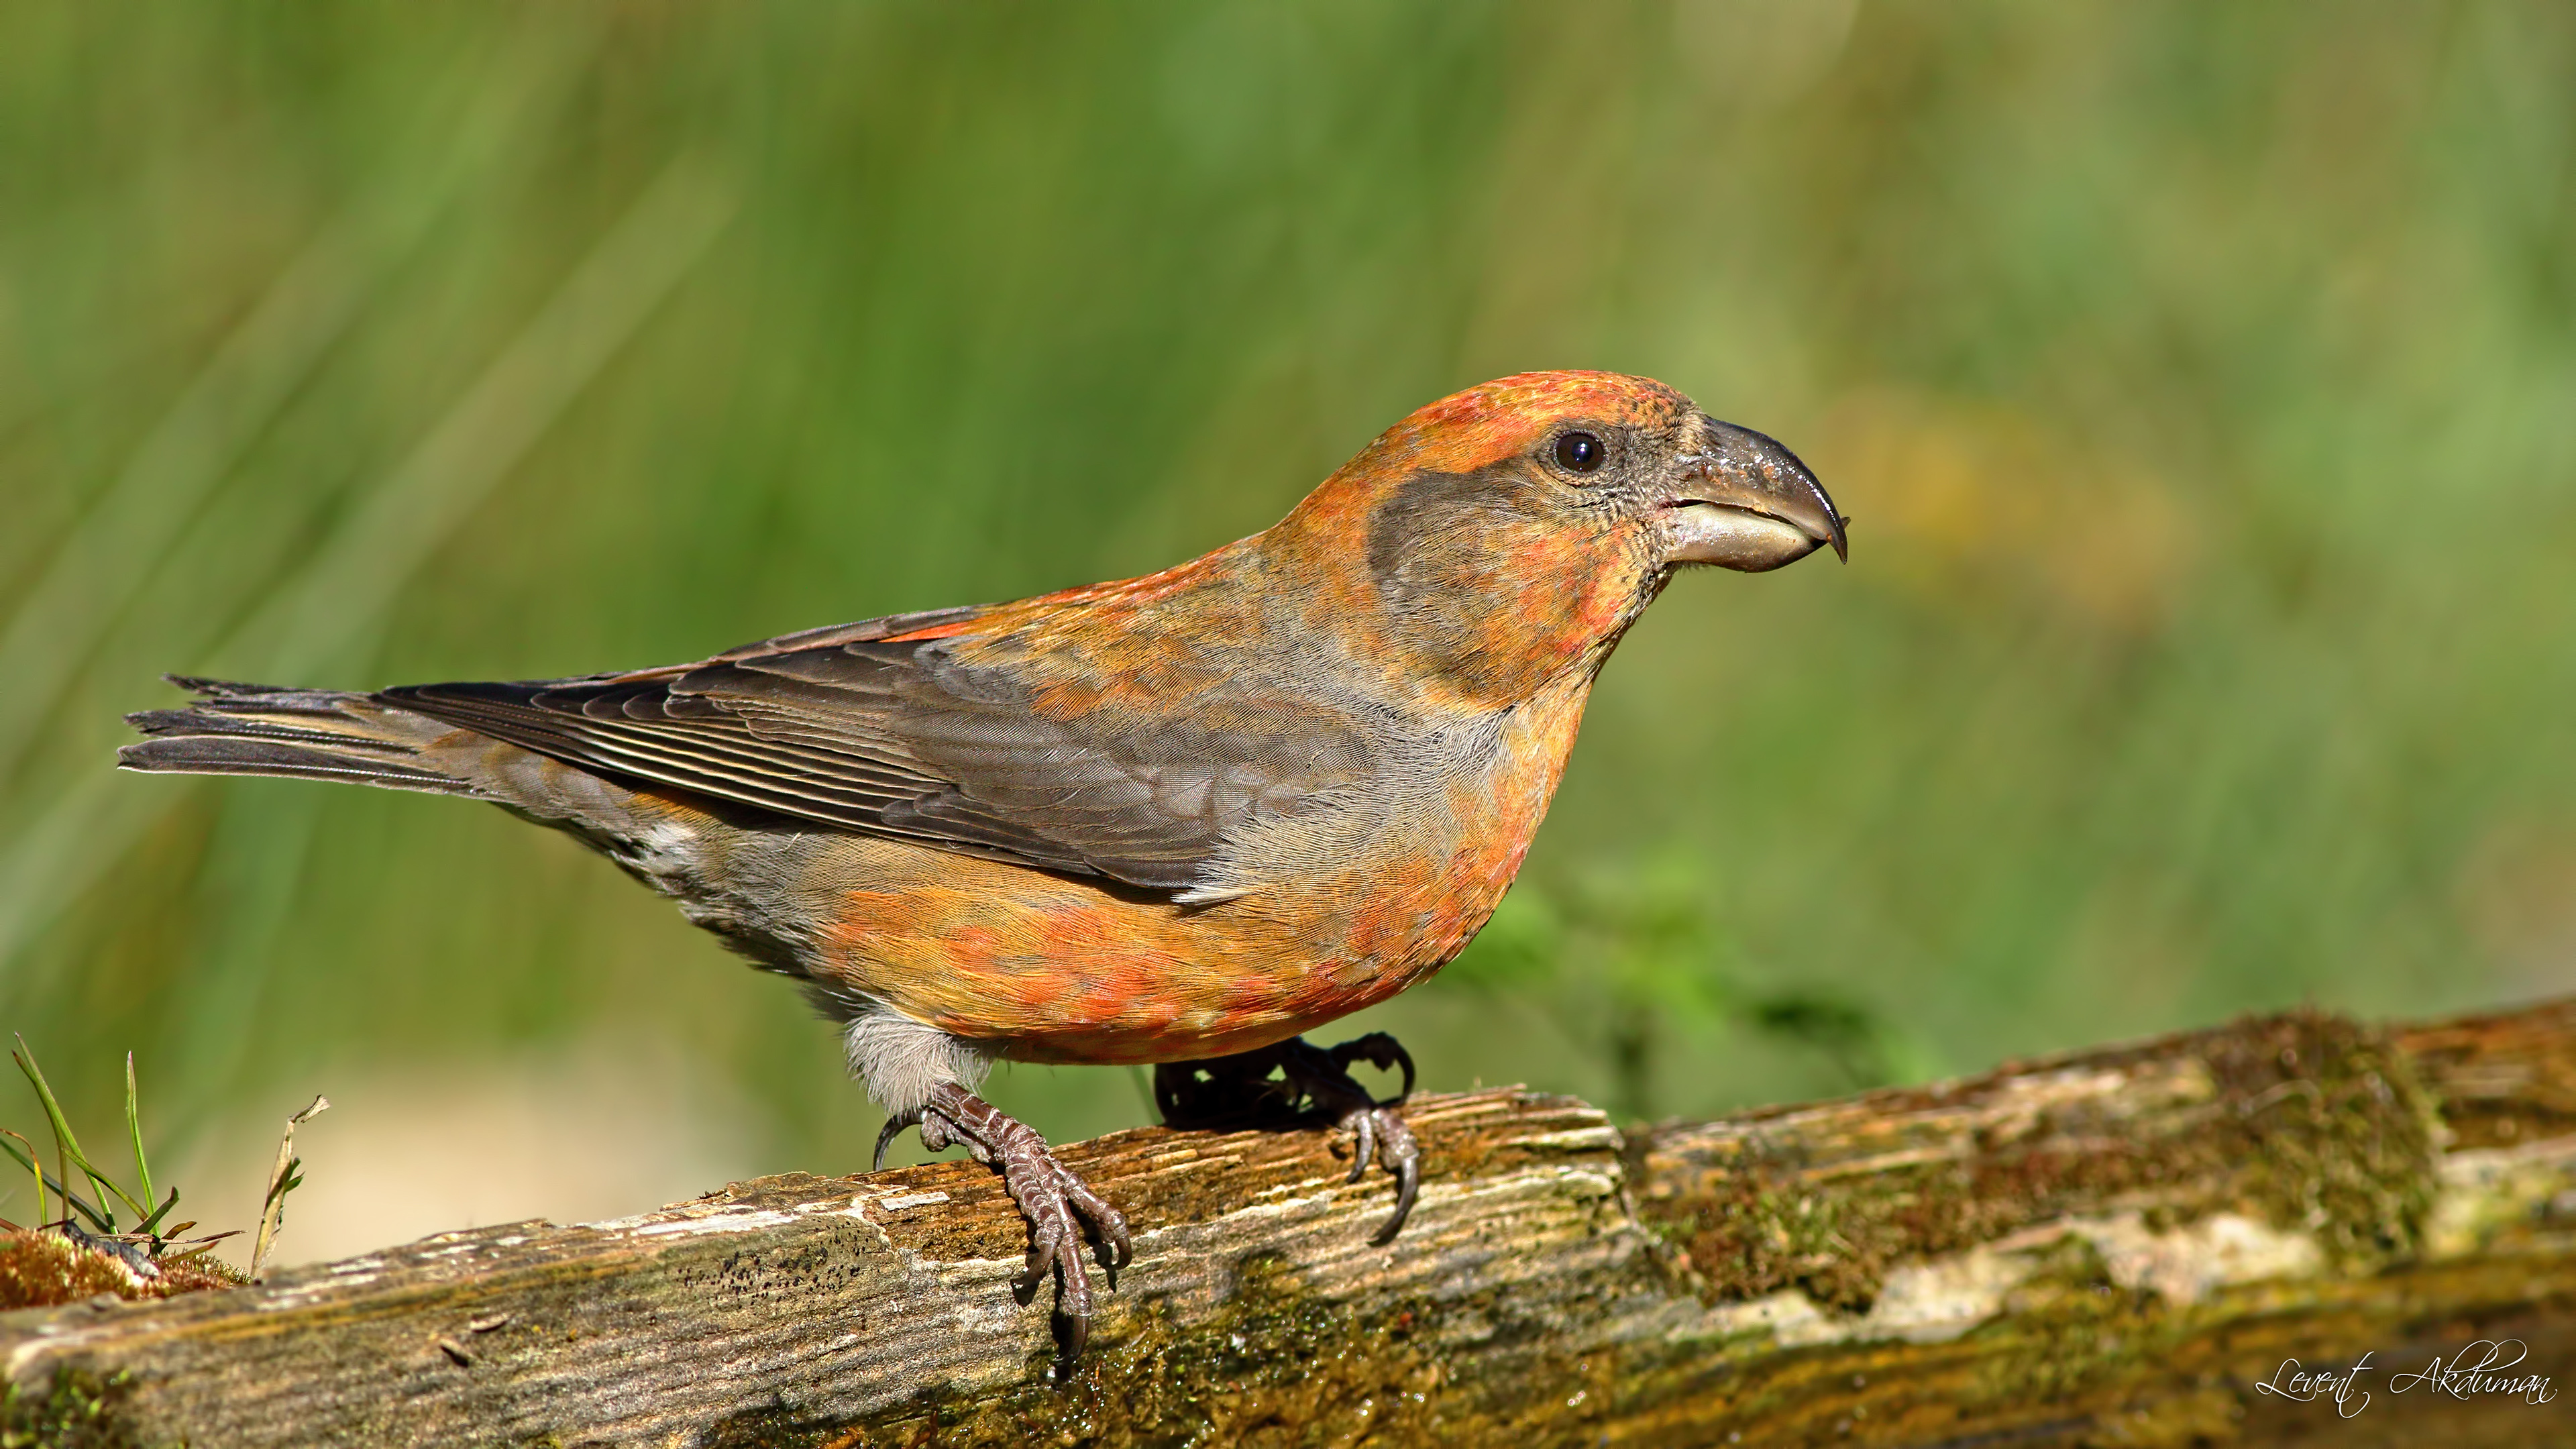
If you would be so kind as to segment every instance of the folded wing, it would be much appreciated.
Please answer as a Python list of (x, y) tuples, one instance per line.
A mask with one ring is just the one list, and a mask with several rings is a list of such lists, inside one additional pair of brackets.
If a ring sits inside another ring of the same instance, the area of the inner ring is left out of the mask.
[(1199, 683), (1173, 698), (1136, 690), (1048, 691), (1049, 679), (1115, 676), (1120, 641), (1099, 641), (1081, 659), (976, 657), (955, 638), (888, 638), (973, 618), (973, 611), (943, 611), (786, 636), (689, 666), (572, 680), (411, 686), (383, 691), (380, 699), (601, 773), (699, 793), (800, 820), (1176, 894), (1204, 883), (1203, 868), (1229, 834), (1252, 822), (1327, 805), (1373, 775), (1370, 744), (1349, 714), (1259, 679), (1259, 671), (1190, 670)]

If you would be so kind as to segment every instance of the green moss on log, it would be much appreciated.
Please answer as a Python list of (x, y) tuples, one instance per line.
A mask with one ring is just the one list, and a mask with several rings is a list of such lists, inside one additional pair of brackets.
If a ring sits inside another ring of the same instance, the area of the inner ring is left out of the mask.
[[(1286, 1261), (1260, 1254), (1238, 1264), (1233, 1290), (1216, 1314), (1185, 1326), (1171, 1304), (1147, 1301), (1110, 1314), (1070, 1383), (1050, 1382), (1043, 1357), (1030, 1359), (1023, 1381), (997, 1393), (924, 1399), (847, 1426), (800, 1423), (784, 1412), (759, 1415), (727, 1425), (718, 1442), (741, 1449), (883, 1449), (888, 1446), (1144, 1445), (1172, 1446), (1365, 1443), (1385, 1449), (1421, 1449), (1463, 1443), (1570, 1442), (1609, 1412), (1625, 1387), (1620, 1353), (1553, 1353), (1544, 1345), (1564, 1341), (1560, 1326), (1529, 1321), (1504, 1290), (1365, 1310), (1310, 1292)], [(1495, 1374), (1491, 1358), (1497, 1349), (1526, 1363), (1524, 1371)], [(1472, 1344), (1478, 1361), (1470, 1369), (1455, 1359), (1450, 1346)], [(1652, 1292), (1651, 1275), (1639, 1273), (1627, 1287)]]
[(104, 1294), (128, 1300), (162, 1299), (180, 1293), (242, 1286), (247, 1280), (224, 1264), (204, 1257), (158, 1264), (159, 1277), (142, 1278), (114, 1258), (53, 1231), (21, 1230), (0, 1232), (0, 1311), (75, 1303)]
[(45, 1394), (28, 1394), (16, 1382), (0, 1386), (0, 1449), (147, 1449), (147, 1442), (136, 1435), (119, 1408), (131, 1391), (131, 1376), (121, 1372), (102, 1378), (85, 1370), (66, 1368), (57, 1372)]
[(2235, 1114), (2233, 1147), (2248, 1165), (2242, 1188), (2275, 1226), (2310, 1233), (2338, 1266), (2359, 1271), (2414, 1257), (2437, 1189), (2435, 1133), (2439, 1115), (2406, 1056), (2386, 1035), (2337, 1016), (2305, 1011), (2249, 1022), (2211, 1037), (2203, 1053)]
[[(2336, 1265), (2358, 1271), (2413, 1255), (2435, 1192), (2434, 1104), (2391, 1041), (2342, 1017), (2299, 1011), (2206, 1034), (2195, 1047), (2216, 1088), (2210, 1099), (2150, 1124), (2031, 1121), (2011, 1136), (1928, 1162), (1817, 1180), (1804, 1148), (1782, 1148), (1756, 1133), (1737, 1146), (1704, 1191), (1642, 1200), (1641, 1215), (1682, 1253), (1706, 1302), (1745, 1301), (1794, 1287), (1830, 1311), (1865, 1313), (1895, 1266), (1968, 1249), (2030, 1225), (2074, 1214), (2137, 1206), (2163, 1227), (2223, 1210), (2249, 1211), (2283, 1228), (2312, 1234)], [(1891, 1113), (1924, 1109), (1942, 1100), (1928, 1088), (1866, 1098)]]

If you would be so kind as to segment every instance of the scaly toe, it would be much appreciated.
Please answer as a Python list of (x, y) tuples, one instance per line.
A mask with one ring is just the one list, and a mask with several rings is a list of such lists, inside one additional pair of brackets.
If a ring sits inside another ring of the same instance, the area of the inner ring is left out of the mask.
[(1338, 1044), (1330, 1051), (1331, 1058), (1346, 1071), (1353, 1062), (1365, 1060), (1380, 1070), (1400, 1070), (1404, 1082), (1396, 1101), (1401, 1102), (1415, 1089), (1416, 1067), (1408, 1051), (1390, 1033), (1373, 1032), (1362, 1037)]
[(1127, 1265), (1132, 1257), (1132, 1240), (1123, 1216), (1076, 1175), (1057, 1161), (1055, 1168), (1059, 1187), (1074, 1212), (1089, 1226), (1096, 1241), (1095, 1256), (1104, 1268), (1113, 1271)]

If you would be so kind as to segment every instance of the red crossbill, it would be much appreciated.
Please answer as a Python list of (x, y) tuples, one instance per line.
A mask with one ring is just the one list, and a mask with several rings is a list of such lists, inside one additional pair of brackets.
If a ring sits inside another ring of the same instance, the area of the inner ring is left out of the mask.
[(1487, 919), (1518, 870), (1565, 765), (1592, 682), (1625, 630), (1686, 564), (1763, 571), (1844, 542), (1844, 521), (1798, 459), (1768, 437), (1713, 420), (1661, 383), (1611, 373), (1557, 372), (1506, 377), (1426, 406), (1379, 437), (1268, 530), (1161, 573), (1008, 603), (901, 615), (783, 636), (678, 666), (547, 681), (406, 686), (368, 694), (176, 680), (201, 696), (191, 707), (130, 716), (148, 739), (122, 750), (128, 769), (336, 779), (483, 799), (587, 841), (761, 966), (797, 979), (844, 1029), (851, 1063), (891, 1118), (993, 1165), (1032, 1224), (1023, 1293), (1054, 1273), (1065, 1353), (1078, 1352), (1094, 1300), (1082, 1240), (1113, 1268), (1128, 1252), (1125, 1224), (1027, 1129), (973, 1094), (990, 1061), (1154, 1064), (1167, 1117), (1203, 1121), (1246, 1090), (1326, 1112), (1357, 1133), (1354, 1180), (1376, 1155), (1399, 1180), (1389, 1239), (1414, 1199), (1419, 1159), (1399, 1112), (1350, 1080), (1352, 1060), (1412, 1068), (1382, 1035), (1322, 1051), (1299, 1034), (1398, 993), (1454, 958)]

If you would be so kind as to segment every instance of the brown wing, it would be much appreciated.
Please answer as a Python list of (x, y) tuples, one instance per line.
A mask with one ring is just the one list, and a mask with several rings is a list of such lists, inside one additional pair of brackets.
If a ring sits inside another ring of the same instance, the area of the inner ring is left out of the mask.
[[(1041, 710), (1036, 681), (1063, 672), (1043, 658), (997, 664), (960, 659), (955, 640), (888, 641), (885, 637), (974, 617), (966, 610), (891, 618), (766, 641), (693, 666), (573, 680), (411, 686), (383, 691), (380, 699), (592, 770), (709, 795), (799, 819), (1176, 893), (1201, 883), (1201, 868), (1231, 831), (1263, 817), (1292, 814), (1371, 774), (1369, 744), (1343, 712), (1235, 674), (1157, 709)], [(1114, 639), (1077, 665), (1086, 675), (1117, 662)]]

